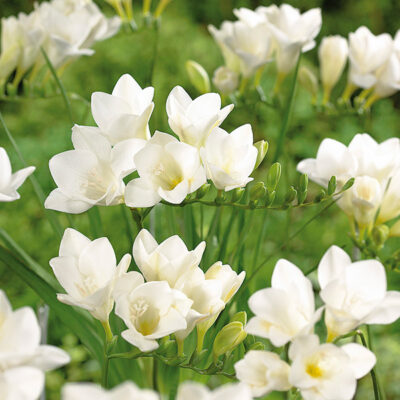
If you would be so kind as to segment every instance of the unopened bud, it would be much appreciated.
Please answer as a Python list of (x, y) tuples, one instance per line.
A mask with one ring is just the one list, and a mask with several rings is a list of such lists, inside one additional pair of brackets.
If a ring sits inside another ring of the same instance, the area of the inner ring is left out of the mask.
[(379, 248), (382, 247), (388, 238), (391, 231), (387, 225), (382, 224), (382, 225), (374, 227), (372, 231), (372, 237), (374, 242)]
[(246, 325), (247, 321), (247, 314), (245, 311), (241, 311), (234, 314), (230, 320), (230, 322), (238, 321), (244, 325)]
[(267, 153), (269, 145), (267, 141), (262, 140), (257, 142), (253, 145), (256, 147), (258, 152), (256, 161), (254, 169), (257, 169), (264, 159)]
[(264, 350), (265, 348), (264, 344), (261, 342), (256, 342), (254, 343), (250, 346), (249, 347), (248, 351), (253, 350)]
[(205, 182), (196, 192), (196, 199), (200, 199), (204, 197), (208, 192), (211, 186), (210, 184), (206, 183)]
[(275, 191), (270, 192), (270, 191), (267, 190), (266, 197), (266, 204), (267, 206), (271, 206), (273, 203), (275, 199), (276, 193)]
[(336, 177), (334, 176), (332, 176), (329, 181), (328, 185), (328, 189), (327, 190), (328, 195), (331, 195), (335, 193), (336, 187), (337, 186)]
[(298, 78), (300, 85), (312, 95), (314, 99), (315, 99), (318, 93), (318, 80), (314, 73), (307, 67), (305, 66), (301, 66), (298, 73)]
[(239, 77), (238, 73), (232, 70), (225, 66), (221, 66), (215, 70), (212, 80), (213, 83), (219, 92), (224, 95), (228, 95), (234, 92), (238, 88), (239, 84)]
[(253, 201), (262, 199), (266, 194), (266, 188), (263, 182), (256, 182), (250, 189), (250, 199)]
[(231, 201), (234, 203), (239, 201), (243, 196), (245, 192), (245, 189), (243, 188), (237, 188), (233, 190), (232, 189), (232, 194)]
[(297, 193), (296, 189), (292, 186), (291, 186), (288, 191), (285, 197), (284, 203), (287, 204), (289, 204), (293, 202), (297, 195)]
[(208, 74), (204, 68), (198, 63), (192, 60), (188, 60), (185, 65), (186, 66), (186, 70), (189, 76), (190, 81), (195, 88), (196, 88), (198, 92), (202, 94), (209, 93), (211, 89), (210, 86), (210, 80)]
[(276, 162), (270, 168), (268, 172), (266, 185), (269, 192), (275, 191), (276, 188), (279, 182), (281, 175), (281, 167), (280, 163)]
[(238, 321), (233, 321), (235, 322), (231, 322), (222, 328), (215, 338), (213, 346), (213, 352), (214, 360), (217, 360), (219, 356), (231, 351), (242, 342), (246, 338), (247, 334), (242, 323)]

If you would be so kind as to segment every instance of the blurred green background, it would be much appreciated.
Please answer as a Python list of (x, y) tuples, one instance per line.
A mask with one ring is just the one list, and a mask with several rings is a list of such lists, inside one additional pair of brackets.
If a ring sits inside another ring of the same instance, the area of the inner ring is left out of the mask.
[[(220, 228), (222, 233), (232, 220), (231, 234), (222, 261), (250, 272), (266, 257), (271, 257), (251, 286), (250, 291), (267, 286), (274, 264), (279, 257), (287, 258), (304, 270), (314, 267), (330, 245), (337, 244), (351, 253), (353, 244), (348, 236), (349, 227), (345, 215), (335, 206), (326, 211), (284, 246), (283, 250), (277, 249), (293, 234), (324, 207), (317, 205), (310, 208), (285, 212), (263, 211), (247, 211), (233, 217), (235, 210), (223, 209)], [(252, 8), (272, 4), (266, 1), (204, 0), (173, 0), (163, 15), (153, 78), (156, 107), (151, 120), (151, 129), (169, 132), (164, 101), (174, 85), (182, 85), (193, 97), (198, 95), (190, 83), (183, 64), (190, 58), (203, 65), (210, 75), (223, 62), (219, 50), (207, 30), (208, 23), (218, 26), (225, 19), (234, 19), (232, 9), (241, 6)], [(310, 105), (310, 95), (299, 87), (296, 93), (295, 106), (281, 163), (283, 167), (282, 196), (289, 186), (299, 184), (295, 165), (303, 158), (314, 156), (322, 139), (326, 137), (334, 138), (347, 144), (357, 132), (369, 132), (378, 142), (400, 134), (399, 95), (377, 102), (368, 116), (330, 116), (319, 113)], [(76, 93), (88, 100), (93, 91), (110, 92), (118, 78), (124, 73), (130, 73), (142, 87), (150, 84), (155, 35), (150, 29), (144, 29), (134, 33), (121, 32), (115, 37), (95, 45), (95, 56), (77, 59), (65, 72), (62, 79), (68, 91)], [(55, 187), (48, 169), (48, 161), (53, 155), (72, 148), (70, 137), (71, 124), (60, 96), (49, 99), (28, 99), (0, 103), (0, 109), (28, 164), (37, 166), (35, 174), (47, 195)], [(394, 35), (400, 26), (400, 2), (392, 0), (360, 0), (353, 2), (342, 0), (310, 0), (289, 2), (303, 11), (315, 7), (322, 7), (323, 25), (317, 41), (327, 34), (347, 34), (365, 24), (375, 33), (387, 32)], [(27, 181), (20, 190), (21, 199), (11, 203), (1, 203), (0, 224), (32, 257), (48, 269), (48, 260), (58, 254), (59, 238), (55, 236), (32, 189), (31, 183)], [(48, 373), (48, 399), (57, 399), (60, 386), (65, 379), (72, 381), (97, 379), (100, 370), (73, 333), (50, 313), (49, 341), (68, 350), (74, 361), (64, 369)], [(378, 358), (378, 369), (388, 400), (400, 398), (400, 336), (398, 323), (390, 326), (371, 327), (376, 337), (375, 348)], [(270, 144), (270, 152), (256, 176), (262, 181), (270, 164), (282, 118), (275, 110), (257, 105), (236, 107), (222, 126), (229, 131), (244, 123), (252, 123), (255, 140), (266, 139)], [(109, 238), (119, 258), (131, 249), (134, 238), (128, 234), (122, 206), (100, 209), (104, 234)], [(189, 248), (194, 247), (193, 238), (200, 237), (198, 205), (193, 208), (197, 222), (195, 235), (185, 230), (183, 209), (168, 211), (175, 224), (170, 224), (165, 217), (164, 205), (154, 209), (156, 237), (159, 241), (173, 234), (182, 234)], [(0, 288), (6, 292), (15, 308), (28, 304), (36, 308), (41, 304), (40, 299), (6, 266), (0, 265)], [(20, 0), (8, 1), (0, 0), (0, 15), (4, 17), (32, 9), (34, 1)], [(75, 123), (93, 124), (86, 105), (81, 100), (72, 100)], [(14, 170), (23, 167), (4, 132), (0, 128), (0, 145), (8, 150)], [(87, 214), (72, 216), (74, 227), (94, 239)], [(221, 244), (213, 237), (206, 252), (207, 268), (220, 254)], [(268, 96), (271, 92), (275, 77), (274, 67), (270, 64), (264, 73), (262, 85)], [(368, 375), (359, 386), (358, 399), (372, 399), (370, 379)], [(305, 55), (302, 62), (317, 71), (317, 53), (315, 49)], [(400, 280), (397, 273), (389, 272), (389, 287), (400, 289)], [(204, 231), (210, 226), (215, 210), (205, 210)], [(400, 247), (400, 240), (390, 239), (387, 245), (387, 254)], [(287, 96), (290, 77), (285, 83), (279, 96), (283, 101)], [(112, 15), (112, 9), (104, 2), (96, 2), (107, 14)], [(141, 2), (134, 0), (135, 11), (139, 21)], [(310, 183), (310, 196), (316, 195), (320, 188)], [(65, 215), (59, 214), (63, 227), (71, 226)], [(339, 95), (345, 84), (344, 76), (334, 93)], [(260, 254), (255, 254), (256, 242), (261, 237)], [(247, 297), (239, 299), (239, 307), (245, 307)]]

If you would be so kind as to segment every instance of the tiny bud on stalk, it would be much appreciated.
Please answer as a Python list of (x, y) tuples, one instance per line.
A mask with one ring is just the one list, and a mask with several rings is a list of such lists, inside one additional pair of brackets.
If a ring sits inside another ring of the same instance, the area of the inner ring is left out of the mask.
[(204, 68), (198, 63), (192, 60), (188, 60), (185, 65), (190, 81), (197, 90), (201, 94), (209, 93), (211, 89), (210, 80), (208, 74)]
[(267, 141), (262, 140), (257, 142), (253, 145), (257, 148), (258, 153), (255, 165), (254, 170), (257, 169), (264, 159), (268, 151), (269, 145)]
[(281, 167), (280, 163), (277, 162), (272, 165), (268, 173), (266, 185), (269, 192), (275, 191), (276, 188), (279, 182), (281, 175)]
[(230, 323), (223, 327), (216, 337), (214, 341), (213, 348), (213, 355), (215, 362), (219, 356), (231, 351), (241, 343), (246, 338), (247, 334), (244, 330), (244, 327), (242, 323), (238, 321), (235, 321)]

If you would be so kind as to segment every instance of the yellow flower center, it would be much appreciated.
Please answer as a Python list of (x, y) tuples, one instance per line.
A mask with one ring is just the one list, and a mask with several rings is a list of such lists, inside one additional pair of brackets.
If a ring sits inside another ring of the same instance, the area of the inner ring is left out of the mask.
[(306, 371), (311, 377), (316, 378), (320, 378), (323, 374), (323, 372), (319, 366), (318, 363), (314, 363), (312, 362), (306, 365)]

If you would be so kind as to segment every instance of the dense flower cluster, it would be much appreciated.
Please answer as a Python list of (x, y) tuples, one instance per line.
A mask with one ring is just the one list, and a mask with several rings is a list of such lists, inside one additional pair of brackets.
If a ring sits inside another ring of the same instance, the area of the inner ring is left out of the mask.
[(55, 69), (61, 69), (78, 57), (84, 55), (91, 55), (95, 52), (90, 47), (96, 42), (109, 38), (117, 32), (120, 26), (120, 18), (107, 19), (102, 13), (94, 2), (90, 0), (53, 0), (39, 3), (30, 14), (20, 13), (17, 17), (13, 16), (2, 19), (1, 49), (0, 62), (0, 87), (4, 84), (10, 75), (15, 71), (14, 85), (18, 83), (31, 68), (32, 70), (30, 79), (34, 78), (45, 62), (41, 52), (42, 47)]
[[(324, 255), (318, 267), (318, 278), (321, 289), (320, 296), (324, 303), (323, 307), (315, 311), (312, 283), (296, 266), (286, 260), (279, 260), (272, 275), (271, 288), (263, 289), (253, 294), (249, 300), (249, 307), (255, 315), (248, 323), (246, 329), (250, 334), (269, 339), (274, 346), (279, 347), (290, 342), (289, 353), (290, 365), (279, 358), (276, 353), (260, 350), (249, 351), (244, 358), (235, 364), (236, 373), (239, 380), (249, 385), (254, 396), (262, 396), (274, 390), (286, 391), (293, 387), (297, 388), (305, 400), (329, 399), (348, 400), (353, 398), (356, 388), (356, 380), (367, 374), (377, 361), (374, 354), (363, 346), (353, 343), (337, 346), (331, 342), (340, 335), (344, 335), (363, 324), (390, 324), (400, 317), (400, 291), (386, 291), (386, 277), (383, 265), (376, 260), (368, 260), (351, 263), (350, 257), (340, 248), (333, 246)], [(313, 334), (314, 325), (321, 316), (325, 308), (325, 322), (327, 329), (327, 343), (320, 344), (318, 337)]]
[(225, 66), (216, 69), (213, 81), (217, 88), (223, 93), (229, 93), (236, 89), (232, 82), (238, 82), (236, 77), (239, 73), (244, 78), (252, 77), (258, 71), (262, 71), (262, 67), (267, 63), (275, 60), (278, 73), (278, 81), (281, 82), (288, 73), (294, 68), (301, 53), (311, 50), (315, 45), (314, 39), (319, 32), (322, 24), (321, 11), (318, 7), (301, 14), (299, 10), (287, 4), (282, 4), (280, 7), (273, 5), (267, 7), (261, 6), (254, 11), (244, 8), (233, 10), (238, 19), (236, 22), (224, 21), (219, 30), (210, 25), (209, 29), (221, 50), (224, 57)]
[(355, 182), (352, 188), (344, 193), (338, 200), (338, 204), (349, 217), (356, 222), (360, 229), (371, 229), (374, 224), (378, 225), (396, 218), (400, 213), (400, 140), (396, 138), (391, 138), (379, 144), (368, 134), (357, 134), (350, 143), (348, 147), (333, 139), (324, 139), (319, 148), (316, 159), (307, 159), (300, 162), (297, 167), (300, 172), (308, 174), (309, 178), (327, 188), (330, 176), (336, 176), (338, 185), (343, 185), (348, 178), (355, 177)]
[[(218, 189), (227, 191), (244, 186), (253, 179), (249, 177), (255, 167), (258, 153), (254, 145), (251, 125), (245, 124), (229, 134), (219, 127), (232, 109), (232, 104), (221, 109), (221, 100), (218, 94), (209, 93), (192, 100), (182, 87), (176, 86), (168, 96), (166, 107), (170, 127), (180, 140), (169, 134), (157, 131), (151, 137), (148, 124), (154, 105), (152, 101), (154, 89), (150, 87), (142, 89), (132, 77), (126, 74), (119, 79), (111, 94), (97, 92), (92, 95), (92, 114), (98, 126), (94, 127), (74, 125), (72, 132), (73, 150), (56, 155), (50, 161), (50, 170), (58, 187), (48, 197), (45, 204), (47, 208), (70, 213), (81, 213), (95, 205), (113, 205), (123, 203), (130, 207), (151, 207), (163, 200), (175, 204), (181, 203), (187, 195), (197, 190), (210, 179)], [(123, 179), (134, 171), (140, 175), (125, 186)]]

